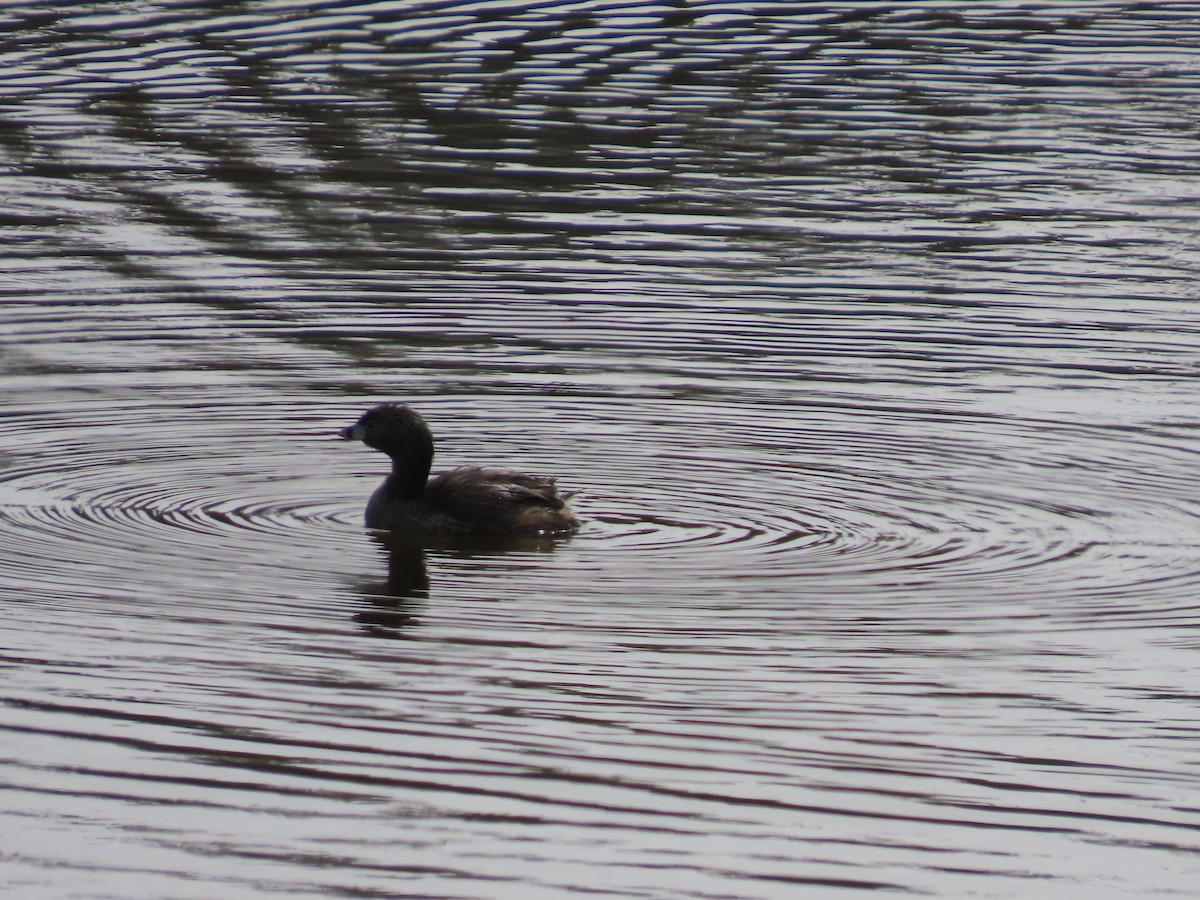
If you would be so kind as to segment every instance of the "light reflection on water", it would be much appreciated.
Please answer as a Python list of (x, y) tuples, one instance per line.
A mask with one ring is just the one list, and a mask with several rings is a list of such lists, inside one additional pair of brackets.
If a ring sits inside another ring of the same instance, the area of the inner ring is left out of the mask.
[[(1192, 217), (1194, 153), (1184, 122), (1196, 89), (1195, 19), (1178, 9), (993, 4), (643, 7), (336, 6), (322, 12), (280, 2), (252, 16), (173, 8), (5, 12), (0, 147), (6, 196), (0, 314), (0, 595), (4, 601), (4, 879), (29, 895), (209, 896), (214, 882), (240, 895), (521, 896), (793, 897), (798, 888), (991, 896), (1189, 892), (1196, 879), (1195, 655), (1200, 551)], [(335, 430), (383, 398), (413, 402), (434, 424), (441, 465), (496, 461), (558, 476), (588, 523), (572, 539), (505, 546), (416, 546), (364, 532), (358, 521), (384, 460), (335, 440)]]

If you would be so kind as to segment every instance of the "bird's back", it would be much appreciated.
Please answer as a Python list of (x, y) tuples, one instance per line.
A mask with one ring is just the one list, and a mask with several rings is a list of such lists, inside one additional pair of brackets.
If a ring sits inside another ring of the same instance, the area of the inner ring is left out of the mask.
[(405, 500), (389, 494), (387, 481), (376, 491), (368, 505), (366, 525), (374, 528), (435, 534), (508, 534), (565, 533), (577, 530), (580, 524), (565, 502), (566, 497), (558, 491), (553, 478), (525, 474), (498, 467), (469, 466), (450, 470), (430, 479), (417, 497)]

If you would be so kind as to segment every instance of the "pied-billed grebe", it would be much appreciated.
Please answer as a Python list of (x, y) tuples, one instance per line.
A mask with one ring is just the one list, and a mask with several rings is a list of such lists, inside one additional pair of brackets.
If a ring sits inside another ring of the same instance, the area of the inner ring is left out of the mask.
[(434, 452), (432, 435), (423, 417), (406, 405), (386, 403), (369, 410), (354, 424), (339, 432), (342, 439), (359, 440), (391, 457), (392, 472), (372, 495), (365, 510), (366, 527), (416, 534), (441, 535), (527, 535), (574, 532), (581, 524), (564, 502), (571, 494), (559, 494), (552, 478), (517, 473), (503, 468), (470, 466), (453, 469), (429, 479)]

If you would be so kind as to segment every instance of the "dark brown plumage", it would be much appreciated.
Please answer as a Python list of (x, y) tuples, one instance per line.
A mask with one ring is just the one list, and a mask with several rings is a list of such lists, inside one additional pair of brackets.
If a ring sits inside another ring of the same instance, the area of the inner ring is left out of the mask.
[(529, 535), (574, 532), (581, 524), (564, 502), (572, 495), (559, 493), (552, 478), (518, 473), (504, 468), (472, 466), (457, 468), (429, 478), (434, 452), (432, 435), (425, 421), (417, 412), (404, 404), (384, 404), (367, 411), (355, 424), (340, 431), (341, 438), (360, 441), (390, 456), (393, 470), (371, 496), (364, 517), (369, 528), (428, 535)]

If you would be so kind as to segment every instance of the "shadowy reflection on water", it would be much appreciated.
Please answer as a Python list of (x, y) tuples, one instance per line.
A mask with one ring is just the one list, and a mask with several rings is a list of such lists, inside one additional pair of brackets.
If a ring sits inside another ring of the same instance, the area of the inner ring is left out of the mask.
[[(364, 632), (375, 637), (403, 637), (406, 630), (420, 624), (420, 610), (430, 598), (430, 582), (426, 553), (433, 551), (450, 558), (466, 560), (485, 566), (487, 559), (516, 553), (524, 557), (551, 552), (564, 541), (563, 537), (534, 536), (458, 538), (447, 544), (387, 532), (371, 531), (368, 538), (379, 547), (386, 561), (386, 581), (366, 580), (355, 586), (369, 606), (354, 615), (354, 620), (364, 626)], [(535, 556), (525, 563), (524, 568), (532, 571), (539, 566)], [(506, 567), (504, 577), (513, 577), (512, 569)]]
[(393, 538), (385, 534), (371, 534), (372, 538), (379, 546), (386, 560), (387, 579), (383, 582), (365, 581), (356, 586), (367, 605), (354, 616), (354, 620), (364, 626), (364, 633), (377, 637), (402, 637), (406, 629), (419, 624), (420, 609), (429, 598), (430, 584), (426, 562), (426, 551), (423, 545)]

